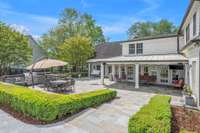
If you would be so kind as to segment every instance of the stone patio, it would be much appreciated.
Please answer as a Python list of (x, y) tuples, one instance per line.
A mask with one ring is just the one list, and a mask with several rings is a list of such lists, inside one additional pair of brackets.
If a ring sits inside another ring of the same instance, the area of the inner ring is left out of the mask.
[(106, 103), (96, 108), (90, 108), (74, 115), (63, 121), (58, 122), (53, 124), (45, 125), (32, 125), (26, 124), (14, 118), (8, 114), (0, 110), (0, 122), (1, 120), (0, 129), (0, 133), (56, 133), (98, 133), (127, 133), (128, 120), (130, 116), (137, 112), (144, 104), (148, 103), (149, 99), (156, 94), (172, 95), (172, 104), (182, 105), (181, 92), (172, 88), (160, 86), (147, 86), (149, 85), (142, 86), (141, 85), (139, 89), (135, 89), (133, 83), (119, 83), (111, 82), (105, 79), (105, 86), (100, 85), (100, 80), (96, 79), (92, 80), (88, 79), (80, 79), (76, 81), (76, 89), (75, 93), (79, 93), (103, 88), (111, 88), (116, 89), (118, 93), (118, 97), (114, 100), (108, 103)]

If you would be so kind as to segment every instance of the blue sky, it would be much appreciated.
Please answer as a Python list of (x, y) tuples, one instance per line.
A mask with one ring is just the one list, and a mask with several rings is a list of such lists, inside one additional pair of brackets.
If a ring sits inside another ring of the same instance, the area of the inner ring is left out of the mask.
[(127, 39), (127, 31), (130, 26), (135, 22), (140, 21), (157, 21), (161, 19), (167, 19), (171, 21), (178, 26), (181, 22), (189, 2), (189, 0), (0, 0), (0, 21), (2, 21), (13, 26), (26, 31), (34, 36), (40, 36), (56, 25), (59, 15), (64, 8), (74, 8), (82, 12), (86, 12), (92, 15), (96, 21), (103, 29), (105, 36), (109, 37), (111, 41), (122, 40)]

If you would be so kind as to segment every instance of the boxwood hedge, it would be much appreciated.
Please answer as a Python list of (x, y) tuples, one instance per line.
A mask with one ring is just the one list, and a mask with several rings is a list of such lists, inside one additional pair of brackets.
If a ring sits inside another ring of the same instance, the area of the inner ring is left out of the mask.
[(39, 120), (47, 122), (50, 122), (54, 120), (62, 117), (66, 115), (74, 113), (86, 108), (99, 105), (100, 104), (104, 102), (108, 101), (116, 97), (116, 91), (111, 90), (107, 89), (98, 90), (90, 92), (78, 94), (71, 94), (67, 95), (57, 94), (52, 94), (39, 91), (24, 87), (13, 85), (9, 85), (2, 83), (0, 83), (0, 104), (5, 104), (10, 106), (15, 110), (19, 112), (21, 112), (28, 116), (30, 116)]
[(129, 119), (128, 132), (131, 133), (171, 133), (171, 121), (172, 115), (171, 111), (170, 102), (171, 98), (169, 96), (165, 96), (157, 95), (152, 98), (151, 99), (149, 103), (141, 108), (139, 112), (138, 112)]

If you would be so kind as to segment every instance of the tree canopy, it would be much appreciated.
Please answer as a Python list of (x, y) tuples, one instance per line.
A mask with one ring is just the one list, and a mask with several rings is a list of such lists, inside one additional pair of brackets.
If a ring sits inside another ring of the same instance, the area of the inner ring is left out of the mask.
[(31, 49), (29, 46), (28, 42), (28, 38), (20, 33), (15, 31), (5, 24), (1, 22), (0, 23), (0, 75), (2, 74), (6, 74), (6, 69), (14, 66), (17, 65), (24, 65), (30, 61), (31, 57)]
[(62, 45), (66, 39), (76, 36), (77, 34), (88, 38), (91, 40), (91, 44), (94, 46), (97, 44), (105, 42), (105, 38), (102, 31), (101, 27), (97, 25), (95, 21), (92, 17), (92, 16), (86, 13), (81, 13), (75, 9), (67, 8), (65, 9), (64, 9), (60, 16), (57, 26), (49, 31), (47, 34), (43, 35), (42, 40), (42, 45), (48, 52), (50, 56), (57, 57), (58, 54), (60, 49), (58, 49), (59, 45)]
[(151, 21), (145, 22), (137, 22), (132, 25), (128, 30), (128, 35), (129, 39), (138, 38), (138, 37), (153, 36), (157, 35), (170, 34), (177, 33), (178, 28), (171, 22), (167, 20), (163, 19), (158, 22), (149, 22)]
[(60, 50), (58, 57), (62, 60), (64, 60), (68, 62), (73, 66), (75, 71), (78, 71), (77, 68), (84, 65), (88, 58), (92, 56), (94, 52), (93, 46), (92, 48), (91, 45), (91, 40), (88, 38), (83, 36), (77, 35), (74, 36), (69, 38), (65, 40), (63, 44), (60, 45), (58, 49)]

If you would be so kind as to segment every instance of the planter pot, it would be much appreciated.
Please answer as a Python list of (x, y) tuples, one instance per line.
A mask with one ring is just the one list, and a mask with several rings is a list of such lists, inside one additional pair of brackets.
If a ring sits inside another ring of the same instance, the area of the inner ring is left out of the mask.
[(191, 106), (196, 106), (196, 104), (195, 100), (193, 96), (186, 95), (184, 96), (185, 98), (185, 104)]

